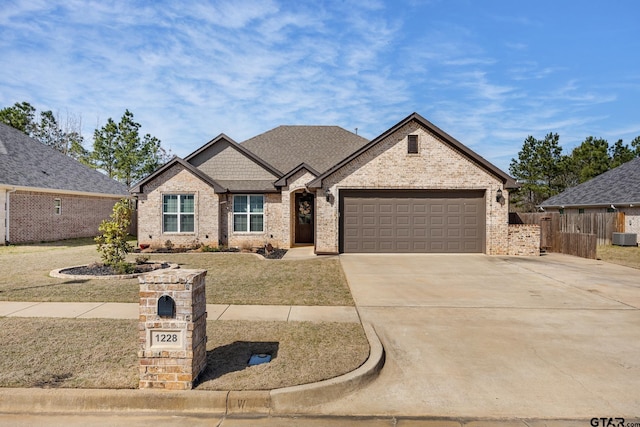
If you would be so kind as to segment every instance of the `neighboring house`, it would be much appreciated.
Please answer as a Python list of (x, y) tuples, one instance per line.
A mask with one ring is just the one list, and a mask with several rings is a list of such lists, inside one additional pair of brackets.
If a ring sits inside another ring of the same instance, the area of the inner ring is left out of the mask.
[(10, 126), (0, 123), (0, 244), (49, 241), (98, 235), (98, 227), (102, 220), (109, 219), (113, 206), (119, 199), (129, 197), (127, 187), (88, 167), (50, 147), (44, 145)]
[[(371, 141), (336, 126), (282, 126), (238, 144), (223, 133), (182, 160), (176, 157), (134, 186), (131, 191), (138, 197), (138, 238), (140, 243), (162, 248), (169, 239), (173, 245), (225, 245), (237, 247), (261, 246), (269, 243), (276, 247), (287, 248), (297, 245), (314, 245), (317, 254), (349, 252), (467, 252), (494, 254), (509, 254), (508, 191), (517, 186), (512, 178), (415, 112)], [(538, 250), (535, 235), (531, 240)]]
[(552, 197), (541, 203), (540, 207), (548, 212), (575, 213), (623, 212), (625, 216), (625, 232), (640, 235), (640, 156), (574, 187), (568, 189), (562, 193)]

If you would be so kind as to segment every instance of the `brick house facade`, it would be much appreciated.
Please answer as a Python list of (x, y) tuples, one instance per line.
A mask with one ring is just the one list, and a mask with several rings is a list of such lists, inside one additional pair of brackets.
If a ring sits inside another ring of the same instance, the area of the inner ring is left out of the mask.
[(116, 201), (129, 196), (126, 186), (121, 184), (61, 153), (32, 139), (21, 132), (0, 122), (0, 244), (30, 243), (96, 236), (101, 222), (109, 217)]
[[(256, 247), (269, 243), (276, 247), (287, 248), (301, 244), (312, 244), (319, 255), (343, 252), (477, 252), (489, 254), (523, 253), (521, 244), (509, 241), (512, 235), (523, 241), (522, 233), (511, 232), (508, 223), (508, 192), (517, 185), (511, 177), (420, 116), (414, 113), (371, 141), (337, 127), (280, 127), (239, 144), (224, 135), (219, 136), (184, 159), (176, 158), (131, 189), (138, 198), (140, 244), (162, 246), (166, 240), (185, 245), (199, 244)], [(185, 216), (186, 232), (176, 231), (176, 217)], [(351, 199), (362, 205), (364, 210), (358, 213), (349, 212)], [(181, 194), (186, 203), (177, 207), (170, 194)]]

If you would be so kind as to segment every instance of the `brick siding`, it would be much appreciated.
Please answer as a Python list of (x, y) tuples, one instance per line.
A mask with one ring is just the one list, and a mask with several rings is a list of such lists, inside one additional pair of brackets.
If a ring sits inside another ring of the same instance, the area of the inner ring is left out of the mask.
[[(119, 199), (107, 197), (96, 197), (64, 194), (18, 191), (9, 194), (10, 200), (9, 210), (10, 222), (8, 239), (10, 243), (29, 243), (45, 241), (54, 241), (73, 238), (92, 237), (99, 234), (98, 227), (103, 220), (109, 219), (114, 205)], [(61, 214), (55, 214), (54, 199), (61, 199)]]
[[(155, 248), (164, 247), (168, 239), (177, 247), (188, 247), (203, 244), (211, 246), (218, 246), (219, 240), (218, 218), (221, 208), (219, 204), (219, 197), (209, 185), (180, 165), (174, 165), (144, 187), (145, 194), (139, 195), (138, 200), (138, 240), (140, 244), (148, 244)], [(163, 194), (193, 194), (195, 206), (194, 219), (195, 223), (194, 232), (186, 233), (164, 233), (163, 228)]]
[(517, 225), (513, 224), (508, 226), (508, 255), (527, 256), (540, 256), (540, 225)]
[(228, 202), (224, 205), (228, 208), (223, 208), (224, 216), (220, 228), (223, 236), (222, 240), (230, 247), (247, 248), (254, 248), (261, 247), (270, 242), (274, 247), (288, 248), (288, 225), (285, 220), (283, 212), (283, 198), (281, 194), (277, 193), (261, 194), (264, 195), (264, 232), (233, 232), (233, 194), (226, 195)]
[[(321, 197), (316, 197), (316, 251), (323, 253), (337, 253), (339, 248), (339, 232), (338, 197), (341, 189), (372, 189), (485, 190), (486, 234), (486, 254), (508, 254), (508, 203), (501, 204), (496, 201), (496, 191), (502, 189), (504, 198), (508, 201), (508, 192), (502, 188), (501, 180), (440, 140), (433, 134), (415, 122), (411, 122), (398, 130), (324, 180), (324, 187), (317, 192)], [(418, 135), (419, 154), (407, 154), (408, 134)], [(328, 203), (323, 195), (327, 187), (334, 196)]]
[[(191, 389), (198, 376), (206, 367), (206, 297), (205, 282), (206, 270), (187, 270), (179, 269), (166, 272), (156, 271), (139, 277), (139, 346), (138, 350), (140, 379), (138, 388), (149, 388), (171, 390), (186, 390)], [(162, 333), (175, 333), (181, 335), (183, 341), (177, 346), (158, 346), (151, 342), (151, 331)], [(175, 315), (172, 319), (158, 316), (158, 300), (164, 296), (170, 297), (175, 303)]]

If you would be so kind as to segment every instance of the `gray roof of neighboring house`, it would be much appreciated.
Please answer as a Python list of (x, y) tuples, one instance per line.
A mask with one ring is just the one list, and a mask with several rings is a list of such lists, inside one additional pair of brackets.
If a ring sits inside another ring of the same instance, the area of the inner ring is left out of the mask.
[(0, 122), (0, 185), (22, 187), (27, 187), (75, 192), (108, 194), (125, 196), (129, 193), (127, 187), (103, 174), (84, 165), (68, 156), (29, 137), (24, 133)]
[(369, 142), (364, 138), (337, 126), (288, 126), (281, 126), (244, 141), (241, 145), (282, 172), (286, 173), (301, 164), (305, 163), (321, 173), (337, 163)]
[(585, 182), (569, 189), (544, 201), (540, 206), (545, 207), (578, 206), (594, 206), (634, 204), (640, 205), (640, 157), (636, 158)]

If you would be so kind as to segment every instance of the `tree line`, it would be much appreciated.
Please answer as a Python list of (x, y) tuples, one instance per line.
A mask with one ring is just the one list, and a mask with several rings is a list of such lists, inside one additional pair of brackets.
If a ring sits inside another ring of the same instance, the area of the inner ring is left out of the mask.
[(103, 171), (106, 175), (123, 183), (128, 186), (146, 176), (169, 159), (171, 155), (162, 147), (159, 139), (148, 134), (141, 136), (139, 132), (141, 125), (134, 120), (134, 115), (127, 109), (117, 123), (110, 117), (105, 125), (94, 130), (92, 149), (85, 149), (81, 117), (67, 114), (65, 121), (50, 110), (42, 111), (38, 114), (36, 108), (27, 102), (16, 103), (12, 106), (0, 109), (0, 121), (21, 131), (38, 141), (59, 151), (92, 168)]
[(621, 139), (610, 145), (605, 139), (589, 136), (568, 154), (563, 154), (558, 133), (549, 133), (542, 139), (537, 139), (532, 136), (526, 138), (517, 158), (512, 159), (509, 169), (510, 173), (521, 185), (520, 189), (512, 193), (511, 201), (516, 210), (527, 212), (533, 212), (540, 203), (552, 196), (560, 193), (569, 188), (589, 180), (640, 155), (640, 136), (636, 137), (629, 146)]

